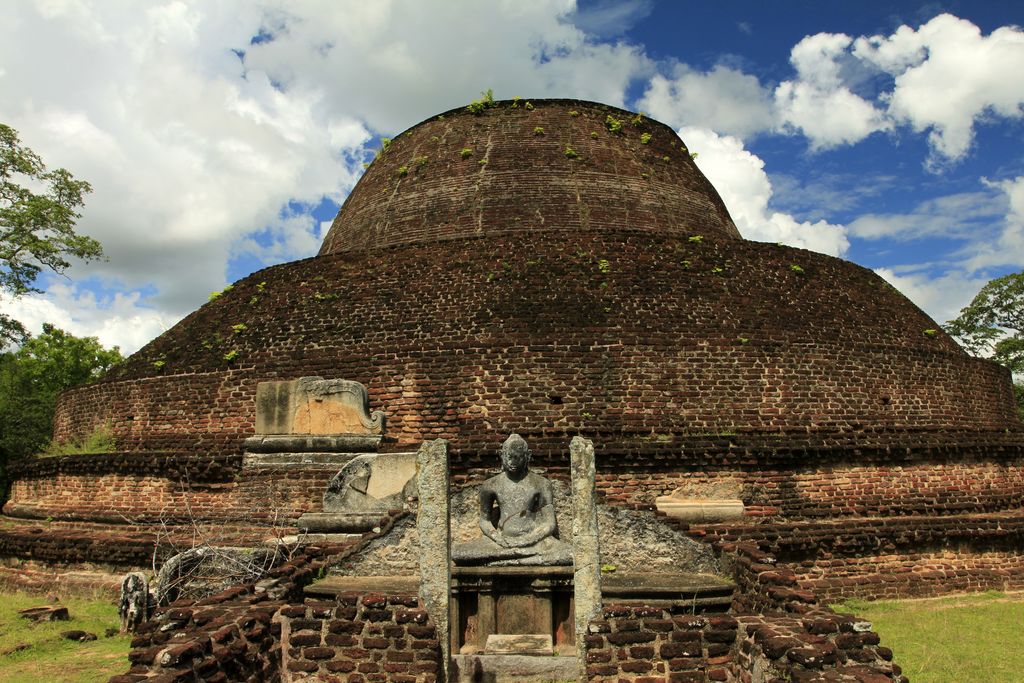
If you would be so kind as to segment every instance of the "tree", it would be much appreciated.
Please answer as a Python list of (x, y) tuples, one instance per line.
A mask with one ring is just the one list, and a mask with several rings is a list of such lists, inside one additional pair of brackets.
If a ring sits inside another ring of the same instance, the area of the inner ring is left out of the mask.
[[(67, 389), (99, 378), (122, 358), (118, 347), (106, 350), (95, 337), (76, 337), (48, 324), (44, 324), (42, 333), (25, 341), (16, 351), (0, 353), (0, 468), (12, 460), (32, 455), (43, 449), (51, 439), (55, 404), (59, 393)], [(6, 487), (0, 472), (0, 495)]]
[[(102, 247), (98, 241), (75, 233), (75, 223), (80, 217), (79, 208), (84, 205), (83, 196), (92, 190), (87, 182), (77, 180), (64, 168), (48, 171), (42, 160), (35, 152), (21, 144), (16, 131), (0, 123), (0, 291), (15, 296), (41, 291), (35, 287), (36, 278), (44, 269), (61, 274), (70, 266), (69, 257), (93, 260), (102, 257)], [(0, 348), (23, 340), (27, 337), (24, 327), (10, 316), (0, 313)], [(43, 188), (38, 194), (24, 185)]]
[[(983, 287), (968, 306), (962, 309), (958, 317), (946, 323), (945, 330), (958, 340), (973, 355), (986, 356), (1007, 367), (1017, 376), (1024, 374), (1024, 271), (993, 279)], [(1024, 420), (1024, 383), (1015, 382), (1015, 391), (1019, 412)]]

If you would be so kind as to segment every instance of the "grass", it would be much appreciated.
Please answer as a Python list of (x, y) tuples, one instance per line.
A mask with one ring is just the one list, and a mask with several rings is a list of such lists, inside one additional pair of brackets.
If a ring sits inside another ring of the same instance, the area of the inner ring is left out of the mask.
[[(59, 603), (68, 608), (71, 620), (38, 624), (18, 617), (18, 610), (48, 604), (45, 598), (21, 593), (0, 593), (0, 680), (25, 683), (63, 681), (79, 683), (106, 682), (111, 676), (123, 673), (131, 666), (127, 659), (131, 639), (129, 635), (104, 636), (108, 628), (118, 629), (119, 623), (116, 604), (107, 599), (66, 598)], [(89, 642), (77, 642), (62, 639), (59, 633), (69, 630), (82, 630), (96, 635), (98, 640)], [(24, 649), (15, 649), (26, 644)]]
[(894, 649), (894, 660), (913, 683), (949, 683), (955, 681), (997, 683), (1015, 683), (1024, 680), (1024, 633), (1019, 626), (1024, 620), (1024, 593), (1007, 594), (992, 591), (984, 593), (933, 599), (872, 602), (853, 600), (832, 607), (838, 611), (853, 613), (873, 623), (874, 630), (881, 636), (881, 645)]

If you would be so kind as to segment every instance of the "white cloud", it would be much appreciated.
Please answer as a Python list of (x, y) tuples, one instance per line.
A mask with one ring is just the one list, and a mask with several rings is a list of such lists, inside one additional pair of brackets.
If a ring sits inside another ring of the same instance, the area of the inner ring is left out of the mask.
[(877, 214), (871, 213), (862, 215), (847, 225), (851, 234), (862, 239), (877, 239), (886, 238), (904, 241), (933, 237), (978, 241), (984, 234), (1004, 219), (1008, 203), (1001, 192), (994, 192), (990, 190), (947, 195), (920, 202), (910, 213)]
[(874, 132), (887, 130), (891, 125), (872, 103), (856, 94), (843, 84), (844, 80), (841, 74), (841, 63), (853, 39), (843, 34), (819, 33), (802, 39), (792, 50), (790, 60), (797, 71), (797, 80), (781, 82), (773, 93), (780, 123), (784, 130), (799, 131), (810, 139), (812, 149), (823, 149), (857, 142)]
[[(158, 0), (154, 2), (43, 0), (5, 5), (0, 30), (0, 113), (52, 167), (63, 166), (93, 185), (78, 229), (103, 242), (109, 261), (75, 266), (70, 273), (81, 286), (0, 306), (36, 328), (44, 315), (55, 324), (134, 350), (141, 343), (140, 330), (154, 333), (204, 302), (209, 292), (223, 288), (229, 258), (245, 253), (269, 263), (314, 254), (322, 234), (309, 215), (293, 208), (317, 206), (324, 197), (340, 202), (358, 177), (369, 130), (392, 134), (426, 117), (477, 97), (480, 90), (493, 86), (499, 95), (579, 97), (623, 105), (627, 84), (651, 68), (641, 49), (623, 42), (599, 43), (571, 22), (573, 0), (539, 2), (425, 3), (417, 0), (224, 2)], [(646, 3), (635, 2), (632, 16), (641, 17)], [(103, 290), (124, 293), (107, 301)]]
[[(247, 48), (245, 62), (248, 68), (260, 70), (290, 90), (303, 82), (318, 83), (324, 94), (323, 105), (332, 111), (347, 111), (380, 132), (395, 133), (425, 118), (478, 97), (480, 91), (493, 86), (496, 97), (573, 97), (623, 105), (627, 86), (634, 79), (651, 71), (652, 65), (639, 47), (622, 42), (599, 43), (572, 22), (575, 4), (572, 0), (426, 3), (418, 0), (311, 1), (278, 3), (273, 25), (266, 25), (274, 38)], [(645, 3), (633, 3), (641, 11)]]
[(605, 37), (609, 37), (621, 35), (630, 29), (636, 24), (650, 15), (654, 7), (654, 0), (598, 0), (584, 8), (577, 7), (569, 17), (573, 24), (590, 35)]
[(637, 107), (655, 118), (675, 127), (700, 127), (743, 138), (774, 128), (774, 117), (769, 93), (755, 77), (724, 65), (718, 65), (706, 73), (697, 72), (682, 63), (673, 68), (672, 76), (654, 75)]
[(991, 116), (1020, 118), (1024, 111), (1024, 30), (1011, 26), (1001, 27), (985, 37), (974, 23), (943, 13), (915, 30), (903, 25), (890, 36), (861, 37), (857, 40), (852, 54), (894, 76), (894, 88), (888, 95), (888, 112), (896, 121), (908, 123), (917, 131), (929, 131), (929, 142), (936, 160), (956, 161), (966, 154), (972, 143), (975, 124)]
[(834, 256), (841, 256), (849, 246), (844, 227), (821, 221), (813, 223), (797, 220), (787, 213), (769, 210), (772, 188), (762, 160), (744, 148), (740, 140), (731, 136), (721, 136), (707, 129), (695, 128), (682, 128), (680, 134), (690, 151), (698, 153), (697, 164), (719, 192), (740, 232), (746, 238), (759, 241), (776, 242), (812, 250)]
[(48, 288), (44, 294), (35, 294), (12, 299), (0, 293), (0, 304), (4, 311), (21, 321), (31, 334), (40, 334), (43, 323), (49, 322), (76, 336), (95, 336), (106, 347), (120, 346), (123, 352), (130, 352), (140, 347), (175, 323), (177, 318), (140, 305), (140, 294), (135, 292), (99, 299), (93, 292), (62, 283), (58, 283)]

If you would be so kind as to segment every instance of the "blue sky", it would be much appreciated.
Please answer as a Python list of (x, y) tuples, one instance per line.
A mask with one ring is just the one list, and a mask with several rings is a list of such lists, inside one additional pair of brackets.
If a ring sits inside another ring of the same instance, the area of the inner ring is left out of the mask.
[(40, 280), (43, 295), (0, 301), (0, 307), (38, 331), (43, 321), (133, 351), (203, 303), (210, 293), (260, 267), (313, 255), (336, 209), (358, 179), (378, 140), (493, 89), (497, 97), (578, 97), (640, 110), (676, 128), (722, 196), (745, 237), (810, 248), (873, 268), (941, 323), (953, 316), (988, 279), (1024, 268), (1024, 53), (1024, 5), (1018, 2), (696, 2), (529, 0), (470, 2), (411, 0), (266, 2), (177, 0), (29, 0), (0, 5), (0, 117), (53, 166), (64, 166), (93, 185), (79, 228), (102, 241), (110, 258)]

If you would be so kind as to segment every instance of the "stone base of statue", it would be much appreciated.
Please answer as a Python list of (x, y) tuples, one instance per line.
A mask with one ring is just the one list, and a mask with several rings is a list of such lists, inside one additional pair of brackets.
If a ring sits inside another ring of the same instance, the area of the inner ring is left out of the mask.
[(573, 570), (571, 566), (488, 566), (455, 566), (452, 570), (452, 652), (464, 654), (482, 653), (486, 650), (489, 636), (497, 635), (537, 635), (550, 637), (555, 651), (565, 654), (574, 653)]
[(571, 566), (573, 562), (571, 546), (557, 538), (547, 537), (532, 545), (525, 547), (502, 547), (489, 538), (481, 537), (452, 547), (452, 560), (456, 565), (465, 566), (483, 565), (498, 566)]

